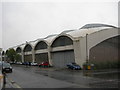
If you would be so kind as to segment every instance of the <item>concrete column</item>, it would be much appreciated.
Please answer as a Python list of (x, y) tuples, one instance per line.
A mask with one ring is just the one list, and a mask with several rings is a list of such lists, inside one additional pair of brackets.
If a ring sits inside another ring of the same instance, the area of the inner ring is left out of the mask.
[(22, 58), (22, 62), (24, 62), (24, 52), (22, 50), (21, 54)]
[[(74, 52), (75, 58), (75, 62), (81, 66), (82, 67), (84, 62), (86, 61), (82, 58), (85, 57), (81, 55), (85, 55), (82, 53), (85, 53), (85, 48), (83, 48), (81, 45), (81, 41), (77, 39), (73, 41)], [(83, 46), (85, 47), (85, 45)], [(82, 48), (81, 50), (81, 46)]]
[(52, 48), (48, 47), (48, 56), (49, 64), (52, 66), (51, 54), (51, 51), (50, 53), (51, 49)]
[(35, 52), (33, 48), (32, 51), (32, 62), (35, 62)]
[(7, 61), (6, 58), (7, 57), (6, 54), (4, 58), (5, 60), (6, 61)]

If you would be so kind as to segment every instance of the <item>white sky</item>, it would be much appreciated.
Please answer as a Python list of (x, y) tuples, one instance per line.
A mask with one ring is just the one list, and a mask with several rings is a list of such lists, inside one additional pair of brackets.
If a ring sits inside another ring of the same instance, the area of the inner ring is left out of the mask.
[[(87, 2), (90, 0), (81, 0), (82, 2), (77, 1), (79, 0), (58, 0), (60, 1), (54, 0), (44, 0), (46, 1), (40, 0), (39, 2), (36, 0), (31, 0), (31, 2), (29, 2), (25, 0), (19, 0), (19, 2), (18, 2), (15, 0), (10, 0), (8, 3), (8, 0), (2, 0), (2, 6), (0, 2), (0, 15), (2, 18), (0, 17), (0, 41), (0, 48), (2, 45), (4, 49), (5, 49), (24, 43), (27, 41), (31, 41), (39, 38), (43, 38), (51, 34), (54, 34), (59, 33), (65, 30), (73, 29), (77, 29), (81, 27), (86, 24), (91, 23), (99, 23), (108, 24), (116, 26), (118, 26), (118, 0), (107, 0), (103, 2), (104, 1), (98, 0), (101, 2)], [(2, 37), (4, 38), (1, 39), (1, 36)], [(2, 13), (1, 11), (2, 9)], [(2, 42), (3, 40), (3, 44)]]
[(0, 1), (0, 49), (2, 46), (2, 3)]

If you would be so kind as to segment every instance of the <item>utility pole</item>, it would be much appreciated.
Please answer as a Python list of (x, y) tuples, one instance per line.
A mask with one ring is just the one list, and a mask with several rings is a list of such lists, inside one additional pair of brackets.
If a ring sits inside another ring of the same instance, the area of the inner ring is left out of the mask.
[(86, 34), (86, 63), (88, 63), (88, 34)]
[(2, 63), (2, 48), (0, 48), (0, 51), (1, 61)]

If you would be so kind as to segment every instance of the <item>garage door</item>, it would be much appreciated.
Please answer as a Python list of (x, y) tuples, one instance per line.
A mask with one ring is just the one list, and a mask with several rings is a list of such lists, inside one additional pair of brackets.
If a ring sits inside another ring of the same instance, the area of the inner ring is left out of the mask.
[(37, 63), (45, 62), (48, 61), (48, 53), (41, 53), (39, 54), (35, 54), (35, 59)]
[(25, 55), (24, 58), (25, 62), (32, 62), (32, 55)]
[(71, 62), (75, 62), (74, 51), (72, 50), (68, 51), (64, 51), (54, 52), (52, 54), (53, 65), (56, 67), (58, 67), (63, 68), (67, 66), (65, 65)]

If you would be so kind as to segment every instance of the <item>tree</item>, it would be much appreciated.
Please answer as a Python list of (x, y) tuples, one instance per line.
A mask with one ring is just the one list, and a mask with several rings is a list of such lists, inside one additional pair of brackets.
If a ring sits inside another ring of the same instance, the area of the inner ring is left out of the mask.
[(21, 61), (21, 55), (20, 55), (16, 53), (15, 58), (15, 59), (17, 62)]
[(9, 59), (9, 60), (14, 62), (15, 61), (16, 51), (12, 48), (8, 50), (6, 54)]

